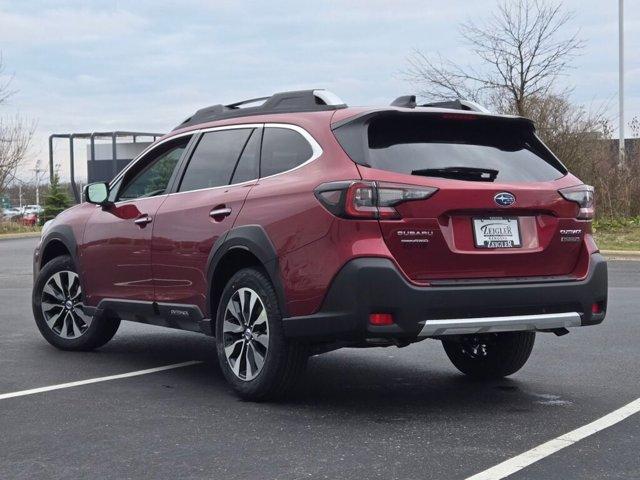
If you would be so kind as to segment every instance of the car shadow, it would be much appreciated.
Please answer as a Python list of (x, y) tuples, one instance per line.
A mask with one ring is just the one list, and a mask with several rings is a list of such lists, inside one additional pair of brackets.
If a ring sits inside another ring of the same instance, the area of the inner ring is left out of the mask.
[[(539, 407), (526, 382), (510, 378), (486, 381), (473, 380), (459, 373), (442, 358), (443, 354), (439, 345), (425, 342), (406, 354), (395, 348), (366, 350), (346, 349), (310, 358), (305, 376), (288, 396), (270, 404), (275, 408), (285, 408), (341, 410), (348, 414), (374, 416), (386, 421), (394, 418), (401, 422), (416, 412), (455, 411), (464, 410), (468, 412), (487, 410), (518, 413), (531, 411)], [(99, 350), (103, 356), (118, 356), (119, 362), (145, 363), (152, 362), (158, 366), (194, 360), (203, 361), (203, 365), (183, 370), (179, 375), (201, 386), (201, 390), (211, 389), (235, 401), (235, 396), (227, 384), (219, 368), (213, 339), (197, 334), (159, 330), (141, 335), (121, 335)]]

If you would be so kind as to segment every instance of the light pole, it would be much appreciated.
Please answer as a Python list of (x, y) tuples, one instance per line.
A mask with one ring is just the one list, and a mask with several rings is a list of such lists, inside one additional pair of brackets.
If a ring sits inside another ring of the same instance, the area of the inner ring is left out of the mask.
[(36, 195), (36, 203), (39, 207), (40, 203), (39, 187), (40, 181), (40, 177), (41, 173), (47, 173), (42, 169), (40, 168), (40, 164), (41, 164), (40, 160), (37, 160), (35, 167), (33, 170), (35, 173)]
[(624, 20), (624, 0), (619, 0), (619, 165), (622, 166), (625, 162), (625, 138), (624, 109)]

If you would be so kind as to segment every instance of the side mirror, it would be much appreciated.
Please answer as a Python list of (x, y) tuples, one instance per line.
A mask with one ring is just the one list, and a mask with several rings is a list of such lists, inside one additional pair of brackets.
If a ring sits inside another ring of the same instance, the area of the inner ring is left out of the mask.
[(87, 202), (103, 206), (107, 206), (111, 203), (108, 199), (109, 193), (109, 188), (107, 182), (100, 182), (98, 183), (94, 183), (87, 185), (84, 189), (84, 197)]

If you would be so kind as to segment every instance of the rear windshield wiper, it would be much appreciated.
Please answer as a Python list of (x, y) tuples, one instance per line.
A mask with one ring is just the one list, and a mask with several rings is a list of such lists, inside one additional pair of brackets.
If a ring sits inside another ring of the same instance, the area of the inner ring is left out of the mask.
[(415, 175), (446, 178), (471, 181), (493, 182), (496, 178), (499, 172), (498, 170), (467, 167), (448, 167), (444, 168), (432, 168), (413, 170), (411, 173)]

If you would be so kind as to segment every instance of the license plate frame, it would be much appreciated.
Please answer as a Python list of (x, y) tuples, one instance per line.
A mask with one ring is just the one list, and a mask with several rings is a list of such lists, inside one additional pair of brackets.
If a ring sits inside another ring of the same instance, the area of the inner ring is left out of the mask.
[(519, 219), (518, 217), (508, 216), (486, 216), (484, 217), (473, 217), (471, 223), (475, 248), (482, 249), (513, 249), (522, 247), (522, 242)]

